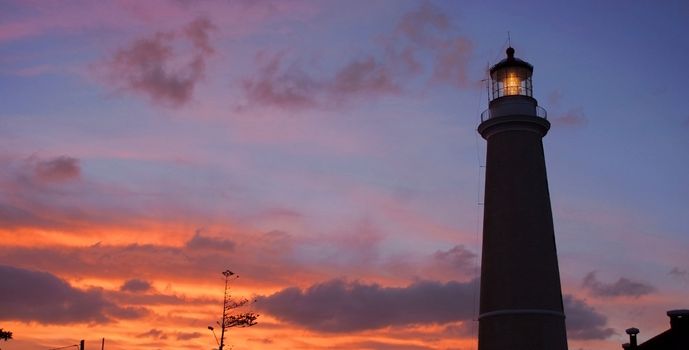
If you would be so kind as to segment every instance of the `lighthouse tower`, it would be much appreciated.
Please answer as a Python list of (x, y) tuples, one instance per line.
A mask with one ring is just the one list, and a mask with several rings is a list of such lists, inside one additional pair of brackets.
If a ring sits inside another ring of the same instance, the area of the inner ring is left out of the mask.
[(550, 128), (546, 113), (532, 96), (533, 65), (514, 57), (515, 50), (509, 47), (505, 58), (490, 69), (491, 97), (488, 110), (482, 113), (478, 131), (487, 143), (479, 327), (479, 350), (567, 350), (564, 313), (542, 139)]

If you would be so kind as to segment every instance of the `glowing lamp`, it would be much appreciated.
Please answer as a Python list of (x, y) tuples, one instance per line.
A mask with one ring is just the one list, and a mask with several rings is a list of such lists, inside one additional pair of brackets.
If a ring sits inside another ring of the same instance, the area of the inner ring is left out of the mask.
[(533, 66), (525, 61), (514, 57), (515, 50), (510, 46), (506, 51), (507, 57), (495, 65), (490, 70), (490, 74), (492, 89), (492, 100), (505, 96), (510, 96), (519, 95), (532, 97), (532, 82)]

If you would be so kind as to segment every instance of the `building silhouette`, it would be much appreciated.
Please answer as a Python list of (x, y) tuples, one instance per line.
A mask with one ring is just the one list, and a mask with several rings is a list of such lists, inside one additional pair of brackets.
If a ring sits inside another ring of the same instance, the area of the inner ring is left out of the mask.
[(533, 65), (514, 57), (515, 50), (511, 46), (506, 50), (507, 57), (490, 68), (491, 95), (488, 110), (482, 113), (478, 131), (487, 142), (479, 326), (479, 350), (566, 350), (567, 342), (562, 297), (542, 139), (550, 128), (546, 113), (532, 96)]
[(648, 350), (685, 350), (689, 349), (689, 310), (683, 309), (679, 310), (671, 310), (666, 313), (670, 319), (670, 324), (671, 328), (661, 333), (641, 344), (637, 344), (637, 335), (640, 331), (636, 328), (630, 328), (625, 331), (631, 337), (629, 342), (622, 345), (623, 349)]

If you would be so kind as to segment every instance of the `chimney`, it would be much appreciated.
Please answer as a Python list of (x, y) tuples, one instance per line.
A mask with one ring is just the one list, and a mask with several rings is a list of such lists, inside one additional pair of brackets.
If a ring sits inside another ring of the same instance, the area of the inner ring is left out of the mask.
[(637, 337), (636, 337), (639, 332), (639, 329), (635, 328), (630, 328), (625, 331), (629, 336), (630, 340), (628, 349), (636, 349), (637, 347)]
[(670, 323), (672, 332), (689, 332), (689, 310), (685, 309), (679, 309), (667, 311), (667, 314), (670, 318)]

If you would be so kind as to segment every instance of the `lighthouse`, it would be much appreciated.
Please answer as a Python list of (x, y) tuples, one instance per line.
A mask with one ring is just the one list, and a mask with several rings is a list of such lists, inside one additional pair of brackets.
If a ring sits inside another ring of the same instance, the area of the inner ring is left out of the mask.
[(479, 350), (567, 350), (565, 322), (553, 224), (542, 139), (547, 133), (550, 127), (545, 110), (534, 100), (532, 83), (533, 65), (515, 57), (515, 50), (510, 46), (506, 51), (507, 57), (490, 68), (490, 106), (482, 115), (478, 131), (487, 142), (479, 323)]

